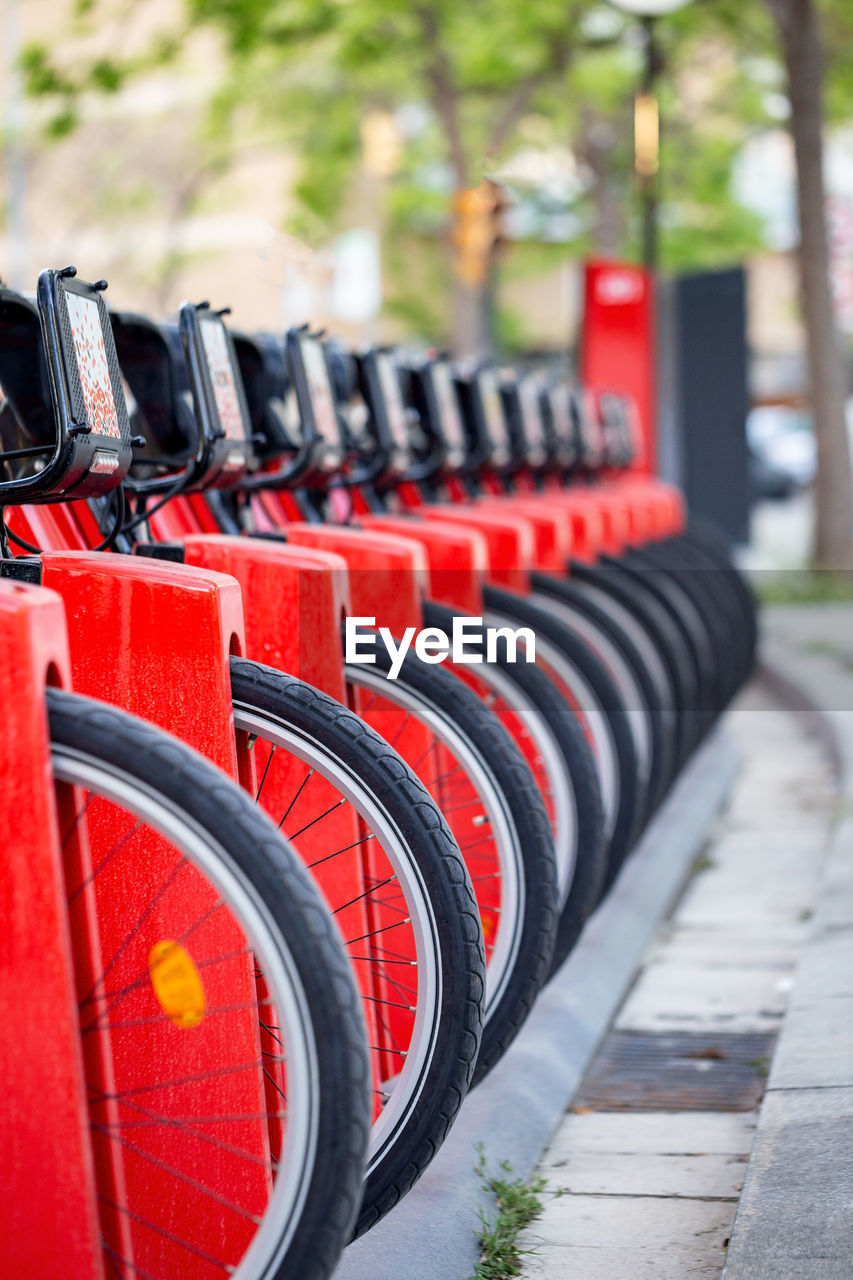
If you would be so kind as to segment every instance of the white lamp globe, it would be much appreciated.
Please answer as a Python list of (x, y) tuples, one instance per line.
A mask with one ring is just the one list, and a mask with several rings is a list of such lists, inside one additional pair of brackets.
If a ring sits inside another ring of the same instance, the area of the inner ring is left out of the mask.
[(641, 17), (655, 17), (674, 12), (688, 4), (691, 0), (609, 0), (614, 6), (630, 14)]

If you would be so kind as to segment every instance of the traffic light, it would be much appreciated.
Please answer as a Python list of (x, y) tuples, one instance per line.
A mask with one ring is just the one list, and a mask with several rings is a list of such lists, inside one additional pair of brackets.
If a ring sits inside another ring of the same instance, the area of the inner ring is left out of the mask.
[(503, 239), (503, 213), (509, 203), (504, 188), (488, 179), (483, 179), (476, 187), (458, 190), (453, 198), (451, 238), (454, 250), (454, 268), (458, 279), (473, 288), (483, 285), (487, 280), (497, 246)]

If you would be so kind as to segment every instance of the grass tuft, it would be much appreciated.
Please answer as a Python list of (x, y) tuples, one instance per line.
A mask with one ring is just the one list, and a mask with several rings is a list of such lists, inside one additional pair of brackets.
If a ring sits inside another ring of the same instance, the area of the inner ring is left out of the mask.
[(849, 603), (853, 598), (853, 572), (838, 570), (762, 570), (751, 575), (751, 581), (761, 604)]
[(495, 1199), (495, 1210), (491, 1213), (480, 1211), (481, 1228), (478, 1240), (481, 1251), (480, 1259), (470, 1280), (509, 1280), (520, 1275), (523, 1256), (526, 1251), (519, 1248), (518, 1237), (521, 1231), (541, 1214), (543, 1207), (540, 1197), (546, 1185), (545, 1178), (537, 1177), (528, 1182), (520, 1178), (512, 1178), (512, 1166), (506, 1161), (499, 1163), (500, 1174), (490, 1174), (487, 1170), (484, 1149), (480, 1147), (476, 1172)]

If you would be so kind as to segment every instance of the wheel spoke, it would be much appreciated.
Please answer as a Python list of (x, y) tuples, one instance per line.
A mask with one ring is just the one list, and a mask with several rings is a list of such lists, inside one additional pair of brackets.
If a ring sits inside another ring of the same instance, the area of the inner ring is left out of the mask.
[(142, 821), (137, 821), (133, 826), (113, 847), (84, 881), (67, 895), (69, 904), (73, 903), (86, 888), (90, 887), (105, 868), (139, 831), (143, 825)]
[(122, 1148), (141, 1158), (172, 1177), (199, 1192), (204, 1196), (257, 1224), (261, 1220), (256, 1215), (195, 1179), (181, 1170), (140, 1147), (122, 1135), (108, 1130), (103, 1126), (93, 1124), (92, 1129), (97, 1132), (102, 1132), (113, 1141), (118, 1143)]
[[(211, 1123), (209, 1119), (173, 1117), (131, 1101), (124, 1096), (118, 1100), (122, 1109), (131, 1111), (145, 1117), (145, 1121), (139, 1123), (149, 1123), (153, 1126), (166, 1126), (175, 1129), (189, 1137), (199, 1140), (215, 1149), (235, 1156), (247, 1162), (266, 1169), (270, 1167), (269, 1162), (256, 1154), (200, 1130), (197, 1126), (203, 1123)], [(91, 1103), (96, 1106), (110, 1097), (101, 1091), (97, 1091), (102, 1095)], [(107, 1128), (124, 1127), (123, 1121), (116, 1124), (103, 1126)], [(266, 1112), (265, 1118), (287, 1113)], [(261, 1064), (253, 1064), (255, 1071)], [(135, 1122), (126, 1122), (129, 1126)]]
[(304, 788), (316, 770), (311, 768), (301, 783), (295, 794), (291, 800), (286, 811), (278, 824), (279, 830), (286, 820), (300, 796)]
[[(287, 835), (287, 839), (293, 841), (334, 812), (347, 802), (346, 797), (342, 797), (330, 807), (294, 833)], [(279, 824), (279, 830), (284, 822), (284, 817)]]
[[(147, 985), (150, 981), (150, 971), (147, 966), (136, 978), (123, 987), (113, 991), (106, 991), (98, 998), (98, 1002), (106, 1002), (107, 1006), (100, 1015), (108, 1014), (129, 994)], [(209, 921), (216, 912), (226, 905), (220, 898), (175, 939), (176, 943), (183, 945), (197, 929)], [(95, 1001), (95, 996), (89, 996), (78, 1002), (81, 1010)], [(206, 966), (217, 962), (216, 959), (200, 962), (196, 967)]]
[(99, 1201), (113, 1211), (124, 1215), (163, 1238), (226, 1272), (230, 1269), (227, 1265), (210, 1254), (173, 1233), (166, 1230), (158, 1224), (152, 1222), (128, 1207), (116, 1203), (103, 1195), (99, 1195)]
[(374, 838), (374, 833), (370, 832), (351, 843), (333, 852), (311, 862), (306, 865), (309, 870), (359, 846)]
[(269, 772), (270, 767), (277, 748), (277, 744), (273, 743), (266, 763), (261, 781), (254, 801), (258, 803)]
[(160, 902), (176, 880), (179, 873), (186, 867), (191, 865), (185, 857), (181, 856), (178, 862), (140, 916), (138, 921), (125, 937), (103, 970), (93, 986), (82, 999), (81, 1003), (85, 1003), (91, 999), (103, 983), (107, 975), (115, 966), (130, 944), (140, 931), (142, 926), (153, 913)]

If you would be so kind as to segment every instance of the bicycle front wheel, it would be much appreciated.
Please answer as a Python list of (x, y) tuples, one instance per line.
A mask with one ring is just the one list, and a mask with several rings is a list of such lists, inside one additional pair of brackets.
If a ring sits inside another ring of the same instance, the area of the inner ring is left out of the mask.
[(557, 867), (546, 810), (526, 761), (501, 723), (464, 683), (443, 667), (424, 664), (415, 655), (406, 655), (398, 678), (390, 680), (388, 656), (375, 646), (375, 664), (346, 666), (347, 683), (360, 694), (360, 710), (369, 723), (391, 739), (399, 753), (416, 769), (452, 827), (473, 883), (486, 942), (486, 998), (483, 1034), (474, 1081), (481, 1080), (505, 1052), (523, 1024), (549, 972), (558, 921)]
[(347, 707), (297, 678), (244, 659), (231, 658), (231, 676), (235, 724), (255, 754), (259, 780), (257, 801), (273, 817), (312, 873), (341, 930), (366, 1011), (373, 1066), (373, 1120), (363, 1201), (355, 1233), (366, 1231), (406, 1193), (432, 1159), (447, 1134), (471, 1082), (481, 1038), (485, 979), (482, 932), (473, 891), (460, 852), (437, 806), (395, 750)]
[(244, 792), (200, 756), (159, 730), (103, 704), (49, 688), (47, 703), (105, 1275), (154, 1280), (282, 1280), (296, 1275), (326, 1280), (351, 1232), (359, 1200), (369, 1121), (369, 1069), (363, 1022), (347, 959), (324, 905), (297, 858)]

